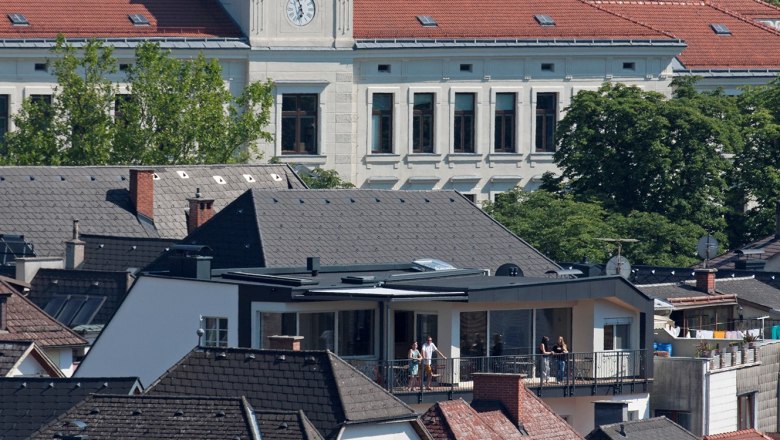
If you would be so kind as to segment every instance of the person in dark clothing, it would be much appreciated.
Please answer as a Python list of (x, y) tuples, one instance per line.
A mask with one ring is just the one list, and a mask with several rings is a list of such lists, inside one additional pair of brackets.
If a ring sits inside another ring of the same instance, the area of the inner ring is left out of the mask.
[(556, 363), (556, 379), (558, 382), (562, 382), (565, 376), (566, 372), (566, 355), (568, 352), (568, 348), (563, 336), (559, 336), (556, 343), (552, 348), (552, 351), (555, 357)]
[(539, 345), (539, 354), (541, 354), (541, 363), (540, 367), (541, 377), (541, 382), (544, 383), (548, 382), (549, 378), (550, 368), (550, 356), (552, 353), (549, 349), (549, 339), (547, 336), (543, 336)]

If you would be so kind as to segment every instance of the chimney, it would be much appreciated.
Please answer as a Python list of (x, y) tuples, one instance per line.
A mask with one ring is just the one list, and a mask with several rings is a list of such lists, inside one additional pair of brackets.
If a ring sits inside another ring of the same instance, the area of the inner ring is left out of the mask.
[(523, 426), (522, 402), (525, 397), (524, 375), (518, 374), (492, 373), (477, 373), (473, 374), (474, 381), (473, 400), (495, 400), (500, 401), (509, 413), (513, 423), (519, 427)]
[(318, 257), (307, 257), (307, 271), (311, 271), (310, 272), (312, 276), (317, 276), (320, 269), (320, 258)]
[(73, 236), (71, 240), (67, 241), (66, 240), (65, 262), (65, 269), (73, 270), (74, 269), (79, 269), (82, 265), (84, 260), (85, 242), (79, 239), (79, 220), (75, 219), (73, 221)]
[(0, 292), (0, 331), (7, 331), (7, 310), (8, 300), (12, 294), (9, 292)]
[(188, 198), (189, 206), (189, 213), (187, 227), (188, 234), (190, 234), (214, 216), (213, 206), (214, 200), (201, 198), (200, 190), (198, 187), (194, 198)]
[(135, 210), (136, 215), (143, 217), (152, 222), (154, 218), (154, 174), (153, 170), (147, 169), (130, 169), (130, 185), (129, 190), (131, 201)]
[(302, 336), (295, 336), (277, 335), (272, 336), (268, 336), (270, 343), (270, 349), (275, 350), (282, 350), (301, 351), (301, 341), (305, 338)]
[(710, 294), (715, 294), (715, 274), (718, 270), (714, 268), (710, 268), (708, 269), (697, 269), (695, 272), (696, 285), (696, 289), (702, 292)]

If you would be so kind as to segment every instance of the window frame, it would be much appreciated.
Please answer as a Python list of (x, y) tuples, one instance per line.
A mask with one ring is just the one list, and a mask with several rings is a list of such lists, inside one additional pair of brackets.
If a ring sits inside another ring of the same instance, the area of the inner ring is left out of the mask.
[[(493, 151), (497, 153), (517, 153), (518, 115), (518, 93), (513, 91), (497, 91), (495, 94), (495, 101), (493, 113)], [(512, 96), (512, 107), (511, 111), (498, 109), (499, 97), (503, 96)], [(506, 132), (507, 120), (511, 126), (511, 146), (502, 145), (507, 138)], [(498, 147), (501, 140), (502, 146)], [(499, 130), (501, 130), (501, 136), (499, 136)]]
[[(203, 316), (202, 319), (204, 333), (201, 341), (202, 346), (209, 347), (226, 348), (229, 344), (229, 335), (228, 318), (219, 316)], [(216, 326), (211, 326), (211, 324), (216, 324)], [(220, 336), (224, 335), (224, 339)]]
[[(0, 144), (2, 144), (4, 140), (5, 135), (10, 130), (11, 100), (11, 94), (0, 94)], [(2, 104), (3, 99), (6, 103)], [(4, 153), (4, 151), (0, 152), (0, 153)]]
[[(436, 121), (437, 93), (432, 91), (411, 91), (411, 123), (412, 129), (410, 130), (411, 140), (410, 145), (412, 154), (436, 154)], [(430, 107), (430, 111), (423, 111), (424, 109), (417, 107), (416, 98), (419, 95), (430, 95), (431, 99)], [(424, 144), (425, 128), (427, 124), (430, 138), (428, 144)]]
[[(281, 154), (285, 156), (295, 156), (318, 155), (320, 150), (320, 132), (321, 128), (320, 119), (320, 94), (311, 92), (290, 92), (281, 94), (280, 135), (279, 137), (280, 141)], [(313, 119), (314, 121), (313, 145), (312, 147), (304, 146), (302, 139), (304, 129), (301, 121), (305, 119)], [(291, 149), (285, 148), (285, 138), (284, 133), (285, 121), (291, 118), (294, 122), (294, 128), (295, 138)], [(314, 108), (313, 112), (301, 109), (301, 98), (314, 97), (315, 99)], [(291, 98), (295, 97), (296, 101), (295, 110), (284, 110), (284, 106), (285, 98)]]
[(737, 395), (737, 430), (743, 430), (755, 428), (756, 417), (755, 413), (756, 409), (756, 392), (746, 393)]
[[(394, 152), (395, 128), (395, 119), (394, 115), (395, 105), (395, 93), (383, 91), (372, 91), (369, 106), (371, 116), (370, 131), (370, 154), (391, 154)], [(376, 95), (389, 96), (389, 109), (377, 109), (376, 104)], [(374, 142), (379, 139), (379, 149)], [(384, 145), (383, 139), (388, 139), (387, 145)], [(379, 123), (374, 119), (379, 117)], [(381, 131), (378, 138), (376, 133)], [(387, 123), (384, 122), (389, 119)]]
[[(458, 91), (453, 93), (453, 153), (463, 153), (468, 154), (476, 152), (476, 112), (478, 100), (477, 98), (478, 94), (474, 92), (462, 92)], [(458, 96), (471, 96), (471, 109), (458, 109)]]
[(603, 351), (619, 351), (632, 350), (632, 328), (633, 320), (630, 318), (608, 318), (603, 325)]
[[(534, 106), (534, 151), (540, 153), (555, 153), (555, 132), (559, 118), (561, 92), (557, 91), (539, 91), (535, 93)], [(553, 108), (540, 107), (540, 98), (552, 98)], [(549, 125), (552, 125), (552, 130), (548, 129)]]

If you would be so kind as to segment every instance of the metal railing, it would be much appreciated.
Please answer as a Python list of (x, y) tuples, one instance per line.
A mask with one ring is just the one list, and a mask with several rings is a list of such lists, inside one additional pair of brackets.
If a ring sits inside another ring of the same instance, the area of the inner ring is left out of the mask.
[[(348, 360), (352, 365), (390, 392), (396, 394), (415, 392), (467, 392), (473, 390), (473, 373), (511, 373), (524, 375), (526, 387), (535, 388), (610, 385), (644, 381), (648, 379), (645, 366), (648, 354), (648, 350), (626, 350), (579, 353), (546, 356), (537, 354), (501, 356), (434, 359), (431, 364), (430, 376), (421, 362), (416, 367), (407, 359), (386, 361), (366, 360)], [(416, 370), (418, 374), (411, 374)]]

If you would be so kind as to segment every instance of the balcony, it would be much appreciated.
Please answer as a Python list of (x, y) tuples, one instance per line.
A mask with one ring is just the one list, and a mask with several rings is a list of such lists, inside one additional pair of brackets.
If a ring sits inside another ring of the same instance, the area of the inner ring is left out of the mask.
[[(524, 374), (526, 387), (534, 391), (541, 397), (567, 397), (648, 392), (653, 378), (648, 376), (646, 365), (651, 352), (644, 350), (628, 350), (564, 354), (547, 356), (537, 355), (520, 355), (434, 359), (432, 365), (433, 375), (430, 389), (426, 388), (427, 380), (423, 375), (424, 368), (420, 364), (418, 380), (411, 380), (409, 360), (374, 361), (370, 360), (348, 360), (351, 364), (388, 391), (407, 403), (419, 403), (458, 398), (470, 399), (473, 388), (472, 376), (475, 372)], [(549, 374), (545, 374), (544, 365), (549, 362)]]

